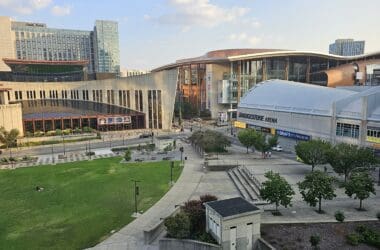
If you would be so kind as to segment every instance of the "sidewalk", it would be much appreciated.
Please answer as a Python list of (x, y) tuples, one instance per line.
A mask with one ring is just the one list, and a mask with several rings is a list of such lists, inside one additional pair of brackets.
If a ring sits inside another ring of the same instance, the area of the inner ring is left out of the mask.
[(184, 156), (187, 156), (188, 159), (185, 163), (183, 171), (176, 184), (152, 207), (140, 216), (104, 241), (90, 249), (99, 250), (109, 250), (124, 249), (133, 250), (148, 249), (146, 250), (158, 249), (158, 245), (144, 245), (144, 237), (143, 230), (151, 227), (159, 222), (160, 218), (164, 218), (171, 214), (174, 210), (176, 205), (183, 203), (192, 197), (204, 174), (201, 166), (202, 160), (193, 150), (190, 145), (184, 144), (185, 152)]

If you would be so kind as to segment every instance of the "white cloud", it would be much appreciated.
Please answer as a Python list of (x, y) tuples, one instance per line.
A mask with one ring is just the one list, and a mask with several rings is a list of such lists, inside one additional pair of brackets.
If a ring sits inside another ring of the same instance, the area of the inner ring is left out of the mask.
[(34, 11), (39, 10), (45, 8), (51, 4), (53, 0), (0, 0), (0, 7), (2, 7), (6, 9), (7, 10), (15, 12), (19, 14), (22, 14), (27, 15), (32, 14)]
[(146, 13), (143, 17), (143, 19), (147, 21), (151, 20), (151, 16), (147, 14)]
[(242, 33), (237, 34), (235, 33), (231, 34), (229, 37), (230, 40), (235, 41), (246, 44), (248, 44), (253, 47), (257, 46), (261, 41), (261, 38), (256, 36), (249, 35), (244, 32)]
[(65, 16), (70, 14), (71, 12), (71, 6), (66, 5), (64, 6), (60, 6), (56, 5), (51, 9), (51, 13), (55, 16)]
[(213, 27), (225, 23), (235, 21), (244, 16), (249, 12), (249, 9), (240, 7), (224, 8), (212, 3), (208, 0), (168, 0), (169, 5), (172, 7), (173, 12), (154, 18), (157, 22), (165, 24), (172, 24), (184, 26), (189, 27), (196, 25), (206, 27)]

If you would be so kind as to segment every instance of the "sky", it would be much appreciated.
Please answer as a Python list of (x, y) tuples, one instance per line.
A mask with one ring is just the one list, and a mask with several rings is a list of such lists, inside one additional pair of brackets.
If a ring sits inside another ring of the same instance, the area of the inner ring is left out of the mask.
[(351, 0), (229, 0), (104, 0), (0, 0), (0, 16), (9, 16), (18, 21), (29, 21), (46, 23), (48, 27), (73, 29), (92, 30), (96, 20), (113, 20), (119, 22), (120, 58), (122, 68), (147, 70), (170, 63), (183, 58), (200, 56), (211, 50), (237, 48), (267, 48), (305, 50), (327, 52), (329, 44), (338, 38), (349, 38), (366, 41), (365, 52), (380, 51), (380, 37), (378, 12), (380, 8), (380, 0), (367, 0), (363, 1)]

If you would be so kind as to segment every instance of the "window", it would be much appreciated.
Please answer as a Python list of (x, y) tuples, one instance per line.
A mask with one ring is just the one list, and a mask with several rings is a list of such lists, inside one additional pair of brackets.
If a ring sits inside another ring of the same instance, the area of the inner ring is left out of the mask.
[(359, 138), (359, 130), (360, 126), (358, 125), (343, 123), (339, 123), (338, 121), (336, 128), (336, 135), (339, 136), (355, 138)]
[(369, 137), (373, 137), (380, 138), (380, 128), (372, 127), (368, 127), (367, 130), (367, 136)]

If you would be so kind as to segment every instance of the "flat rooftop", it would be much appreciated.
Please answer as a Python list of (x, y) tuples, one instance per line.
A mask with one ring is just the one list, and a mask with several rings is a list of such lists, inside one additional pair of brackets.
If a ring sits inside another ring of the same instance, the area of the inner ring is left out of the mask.
[(240, 197), (237, 197), (229, 199), (215, 201), (207, 202), (206, 204), (216, 211), (219, 214), (223, 217), (227, 217), (231, 216), (255, 211), (260, 210), (260, 209), (251, 203), (244, 199)]

